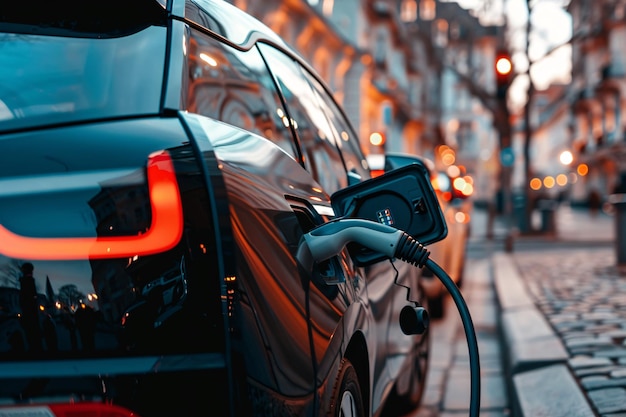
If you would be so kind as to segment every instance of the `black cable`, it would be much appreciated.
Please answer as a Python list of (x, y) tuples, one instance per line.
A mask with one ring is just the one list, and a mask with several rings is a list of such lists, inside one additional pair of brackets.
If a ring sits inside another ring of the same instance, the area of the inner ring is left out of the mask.
[(478, 417), (480, 409), (480, 366), (477, 339), (471, 316), (468, 308), (459, 289), (447, 273), (437, 264), (432, 260), (428, 258), (429, 252), (426, 247), (414, 239), (410, 236), (406, 234), (400, 238), (396, 252), (397, 257), (402, 260), (409, 263), (420, 267), (427, 266), (440, 280), (450, 294), (456, 305), (462, 321), (466, 336), (469, 352), (471, 388), (470, 399), (470, 408), (469, 413), (470, 417)]
[(457, 286), (445, 271), (431, 259), (427, 259), (426, 265), (440, 280), (449, 292), (455, 303), (461, 317), (466, 336), (469, 352), (471, 387), (470, 408), (469, 413), (470, 417), (478, 417), (480, 409), (480, 369), (479, 354), (476, 334), (468, 308)]

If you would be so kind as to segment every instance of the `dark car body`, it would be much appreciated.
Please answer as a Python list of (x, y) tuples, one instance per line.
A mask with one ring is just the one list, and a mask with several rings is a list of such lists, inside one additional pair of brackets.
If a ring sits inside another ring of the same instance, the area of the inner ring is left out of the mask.
[[(370, 175), (353, 129), (323, 82), (284, 42), (257, 21), (222, 0), (90, 2), (69, 1), (22, 3), (0, 8), (0, 412), (19, 416), (26, 406), (58, 416), (84, 412), (93, 407), (135, 416), (339, 415), (345, 391), (362, 398), (362, 416), (404, 411), (419, 404), (428, 358), (428, 335), (404, 335), (399, 326), (399, 311), (407, 305), (419, 305), (420, 291), (414, 266), (383, 261), (366, 267), (356, 266), (347, 250), (305, 272), (295, 258), (303, 233), (334, 218), (330, 195)], [(22, 265), (33, 264), (37, 294), (27, 294), (20, 284)], [(36, 308), (27, 307), (27, 298), (36, 299)]]

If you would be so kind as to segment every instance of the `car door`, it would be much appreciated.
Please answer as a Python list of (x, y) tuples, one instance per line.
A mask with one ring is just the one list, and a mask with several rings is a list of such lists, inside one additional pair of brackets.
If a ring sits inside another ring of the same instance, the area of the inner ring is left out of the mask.
[[(260, 49), (268, 62), (286, 101), (286, 107), (292, 119), (306, 167), (328, 193), (333, 193), (355, 182), (369, 178), (367, 165), (358, 146), (357, 136), (332, 98), (315, 76), (297, 62), (268, 45), (261, 45)], [(373, 393), (372, 404), (374, 408), (378, 407), (390, 385), (396, 377), (414, 344), (414, 339), (403, 334), (399, 326), (399, 311), (409, 298), (418, 296), (416, 274), (409, 265), (392, 266), (389, 262), (382, 262), (366, 268), (356, 268), (347, 255), (349, 269), (348, 279), (357, 290), (356, 294), (360, 307), (347, 311), (343, 323), (350, 323), (345, 329), (347, 341), (357, 332), (365, 335), (370, 358), (369, 367)], [(323, 352), (316, 352), (318, 358), (323, 358)]]
[[(184, 116), (203, 156), (218, 204), (222, 204), (230, 224), (224, 227), (223, 240), (234, 242), (233, 288), (237, 288), (237, 303), (233, 304), (233, 352), (245, 365), (247, 375), (257, 383), (247, 388), (256, 391), (248, 397), (256, 398), (255, 411), (261, 413), (271, 391), (290, 398), (290, 407), (307, 407), (306, 403), (318, 388), (318, 373), (324, 368), (326, 374), (342, 349), (342, 338), (337, 330), (343, 314), (354, 298), (354, 287), (345, 284), (350, 273), (349, 260), (339, 257), (317, 266), (313, 271), (303, 271), (295, 258), (303, 232), (329, 220), (332, 212), (328, 193), (304, 167), (305, 163), (295, 142), (288, 115), (265, 63), (256, 47), (245, 50), (233, 47), (203, 31), (190, 28), (188, 53), (187, 108), (191, 111)], [(340, 167), (339, 175), (332, 177), (332, 189), (346, 185), (346, 172)], [(314, 360), (325, 356), (329, 358), (327, 364)], [(332, 157), (340, 158), (336, 150)], [(270, 389), (263, 392), (262, 386)]]
[[(297, 139), (304, 166), (313, 179), (319, 184), (319, 188), (313, 191), (321, 192), (321, 198), (313, 205), (313, 209), (300, 206), (296, 208), (302, 230), (306, 232), (335, 217), (330, 204), (330, 194), (347, 186), (349, 181), (343, 158), (336, 143), (337, 138), (322, 108), (319, 104), (319, 99), (308, 81), (304, 76), (298, 63), (285, 53), (267, 44), (258, 44), (259, 48), (273, 76), (283, 98), (289, 123)], [(330, 282), (329, 271), (335, 271), (338, 280), (347, 284), (339, 284), (339, 293), (343, 299), (341, 309), (336, 310), (339, 299), (334, 295), (335, 291), (322, 285), (321, 296), (313, 300), (311, 306), (319, 312), (313, 317), (319, 330), (311, 334), (314, 360), (319, 373), (325, 378), (340, 354), (330, 345), (332, 334), (334, 339), (341, 339), (343, 328), (339, 326), (340, 320), (359, 320), (351, 318), (350, 314), (359, 315), (361, 306), (352, 306), (355, 300), (364, 298), (365, 287), (360, 272), (353, 264), (347, 252), (346, 250), (330, 264), (318, 266), (327, 272), (325, 282)], [(328, 315), (331, 311), (339, 311), (341, 316)], [(346, 335), (345, 344), (351, 335)]]

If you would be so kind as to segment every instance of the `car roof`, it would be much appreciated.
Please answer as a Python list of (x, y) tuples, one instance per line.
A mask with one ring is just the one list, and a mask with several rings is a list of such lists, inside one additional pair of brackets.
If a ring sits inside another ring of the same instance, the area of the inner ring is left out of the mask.
[(402, 152), (386, 152), (385, 155), (387, 159), (391, 160), (400, 161), (404, 161), (404, 162), (413, 160), (417, 160), (423, 162), (431, 173), (433, 173), (436, 171), (434, 162), (430, 159), (426, 157), (420, 155)]
[[(248, 49), (257, 41), (265, 41), (279, 46), (293, 53), (293, 51), (277, 34), (262, 22), (238, 8), (223, 0), (172, 0), (171, 11), (172, 15), (194, 23), (207, 29), (237, 47), (243, 49)], [(193, 13), (191, 5), (195, 5), (207, 14), (206, 15)]]
[(259, 40), (279, 46), (292, 54), (294, 50), (273, 31), (259, 20), (224, 0), (113, 0), (90, 2), (82, 0), (59, 0), (52, 2), (48, 0), (34, 0), (27, 2), (11, 2), (0, 8), (0, 25), (11, 25), (9, 31), (16, 29), (16, 25), (31, 25), (40, 33), (44, 27), (49, 34), (71, 33), (75, 35), (80, 32), (85, 36), (102, 37), (103, 34), (110, 36), (124, 35), (119, 31), (119, 27), (131, 27), (143, 24), (162, 24), (167, 10), (172, 17), (187, 21), (208, 30), (239, 49), (248, 49)]

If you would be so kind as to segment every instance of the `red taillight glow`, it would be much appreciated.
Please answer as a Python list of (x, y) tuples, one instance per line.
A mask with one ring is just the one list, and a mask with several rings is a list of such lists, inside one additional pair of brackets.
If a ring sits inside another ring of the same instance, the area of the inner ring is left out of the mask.
[(109, 417), (139, 417), (137, 414), (122, 407), (110, 404), (98, 403), (71, 403), (69, 404), (59, 404), (35, 405), (0, 407), (0, 415), (8, 417), (25, 417), (29, 416), (48, 417)]
[(55, 404), (49, 405), (49, 407), (56, 417), (76, 417), (80, 416), (101, 417), (139, 417), (137, 414), (126, 409), (112, 404), (96, 403), (77, 403), (75, 404)]
[(165, 151), (155, 153), (149, 156), (147, 166), (147, 175), (152, 216), (152, 223), (146, 233), (138, 235), (109, 237), (37, 238), (17, 235), (0, 224), (0, 254), (13, 258), (39, 260), (101, 259), (151, 255), (171, 249), (181, 240), (183, 226), (182, 205), (173, 165), (170, 155)]

